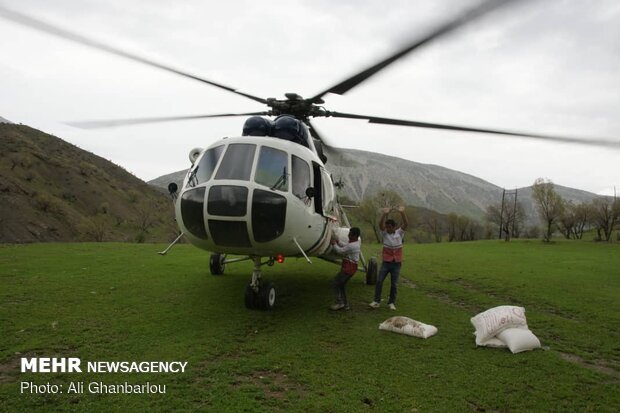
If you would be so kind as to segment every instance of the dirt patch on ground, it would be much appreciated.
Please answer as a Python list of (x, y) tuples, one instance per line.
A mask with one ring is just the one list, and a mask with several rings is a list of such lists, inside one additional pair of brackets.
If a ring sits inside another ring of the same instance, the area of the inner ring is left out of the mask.
[(0, 362), (0, 384), (11, 383), (17, 382), (21, 373), (21, 358), (46, 357), (55, 357), (59, 358), (66, 357), (71, 357), (69, 354), (76, 352), (74, 348), (63, 348), (54, 350), (40, 349), (31, 350), (24, 352), (16, 352), (11, 356), (1, 361)]
[(20, 357), (14, 357), (4, 360), (0, 364), (0, 384), (8, 383), (12, 383), (17, 381), (20, 368)]
[(573, 363), (585, 368), (613, 377), (617, 380), (620, 380), (620, 372), (613, 368), (606, 366), (604, 362), (601, 362), (593, 364), (586, 361), (580, 357), (576, 355), (567, 353), (559, 352), (560, 356), (565, 360), (569, 362)]
[(18, 381), (20, 372), (20, 368), (21, 358), (23, 357), (27, 358), (36, 357), (43, 353), (40, 351), (30, 351), (25, 353), (16, 353), (12, 356), (0, 362), (0, 384), (11, 383)]
[(240, 375), (236, 376), (232, 384), (235, 389), (246, 384), (250, 384), (255, 386), (262, 390), (266, 398), (278, 399), (282, 400), (286, 398), (287, 393), (292, 392), (302, 396), (305, 392), (304, 387), (290, 378), (287, 374), (278, 371), (260, 370), (247, 375)]
[(478, 307), (475, 307), (463, 301), (456, 300), (452, 298), (449, 294), (443, 292), (437, 291), (428, 291), (424, 294), (429, 297), (442, 303), (457, 307), (474, 313), (478, 311)]
[(448, 280), (451, 284), (455, 284), (469, 292), (481, 294), (494, 298), (502, 302), (509, 303), (505, 305), (513, 305), (525, 307), (557, 317), (570, 321), (577, 322), (583, 322), (574, 313), (556, 308), (550, 304), (542, 302), (527, 305), (524, 303), (517, 297), (509, 295), (502, 295), (483, 287), (474, 284), (460, 277)]
[(404, 277), (401, 277), (400, 280), (403, 286), (410, 288), (415, 289), (418, 287), (414, 282)]

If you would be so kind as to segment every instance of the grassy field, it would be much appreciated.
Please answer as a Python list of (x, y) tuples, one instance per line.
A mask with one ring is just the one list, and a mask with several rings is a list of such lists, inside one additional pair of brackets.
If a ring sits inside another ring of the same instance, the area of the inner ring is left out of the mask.
[[(546, 246), (539, 241), (483, 242), (407, 245), (396, 313), (439, 327), (438, 335), (425, 340), (377, 330), (379, 323), (396, 314), (385, 308), (368, 310), (374, 288), (362, 284), (363, 274), (356, 275), (347, 288), (353, 305), (351, 311), (334, 313), (326, 310), (332, 299), (330, 283), (337, 267), (316, 259), (311, 266), (303, 260), (288, 259), (285, 263), (265, 268), (265, 278), (275, 282), (279, 292), (277, 308), (271, 312), (245, 310), (242, 293), (250, 277), (251, 264), (246, 262), (228, 266), (223, 277), (208, 274), (208, 255), (188, 245), (177, 246), (166, 258), (156, 255), (161, 245), (113, 244), (39, 244), (0, 247), (0, 411), (197, 411), (422, 412), (617, 411), (620, 401), (620, 244), (584, 242), (558, 242)], [(530, 328), (541, 340), (544, 349), (514, 355), (504, 349), (476, 348), (469, 318), (487, 308), (505, 304), (525, 306)], [(19, 373), (19, 357), (78, 357), (85, 361), (125, 361), (176, 360), (189, 362), (187, 372), (178, 374)], [(151, 383), (167, 386), (166, 394), (19, 394), (21, 382), (66, 384), (70, 382)], [(378, 245), (365, 246), (367, 255), (377, 254)]]

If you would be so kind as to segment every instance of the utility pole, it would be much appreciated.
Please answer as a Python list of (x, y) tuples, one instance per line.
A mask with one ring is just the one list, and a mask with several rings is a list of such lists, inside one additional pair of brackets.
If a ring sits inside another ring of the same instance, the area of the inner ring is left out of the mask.
[[(511, 238), (514, 233), (516, 221), (517, 207), (517, 191), (516, 187), (514, 191), (507, 191), (503, 188), (502, 198), (502, 202), (500, 212), (500, 216), (499, 231), (498, 238), (502, 240), (502, 233), (505, 232), (506, 234), (506, 242)], [(511, 213), (506, 203), (506, 195), (510, 196), (514, 196), (513, 209)], [(506, 212), (506, 227), (504, 227), (504, 212)]]
[(500, 211), (500, 215), (499, 230), (498, 239), (502, 239), (503, 223), (503, 215), (505, 200), (505, 193), (506, 193), (505, 189), (503, 189), (502, 198), (502, 202)]
[(513, 215), (511, 233), (511, 239), (513, 235), (514, 236), (515, 229), (515, 225), (517, 218), (517, 188), (515, 188), (514, 193), (514, 200)]

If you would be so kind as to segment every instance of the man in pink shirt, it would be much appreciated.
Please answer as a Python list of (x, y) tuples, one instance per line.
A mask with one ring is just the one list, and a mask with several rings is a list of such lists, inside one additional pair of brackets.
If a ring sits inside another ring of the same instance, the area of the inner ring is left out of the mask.
[(397, 293), (397, 285), (402, 263), (402, 248), (404, 232), (408, 225), (408, 221), (404, 206), (400, 206), (396, 209), (401, 215), (403, 224), (399, 227), (394, 220), (386, 218), (393, 208), (383, 208), (383, 213), (379, 225), (383, 238), (382, 264), (376, 283), (374, 300), (369, 304), (371, 308), (379, 308), (381, 299), (382, 287), (384, 281), (388, 274), (390, 274), (391, 280), (391, 285), (388, 306), (391, 310), (396, 310), (395, 304)]

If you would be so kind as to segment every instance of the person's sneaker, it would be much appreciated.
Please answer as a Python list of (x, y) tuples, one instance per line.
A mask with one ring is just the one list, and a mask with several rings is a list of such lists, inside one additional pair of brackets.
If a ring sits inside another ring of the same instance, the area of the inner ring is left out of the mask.
[(395, 305), (393, 303), (389, 303), (388, 306), (390, 310), (395, 311), (396, 309)]
[(336, 311), (339, 310), (343, 309), (347, 306), (344, 304), (340, 303), (336, 303), (330, 306), (330, 310)]
[(369, 305), (371, 308), (376, 309), (380, 307), (380, 303), (379, 303), (375, 301), (374, 301), (369, 304)]

